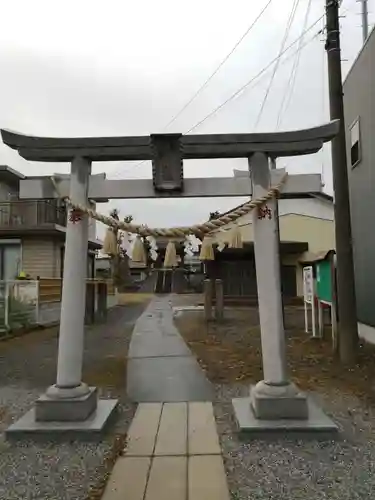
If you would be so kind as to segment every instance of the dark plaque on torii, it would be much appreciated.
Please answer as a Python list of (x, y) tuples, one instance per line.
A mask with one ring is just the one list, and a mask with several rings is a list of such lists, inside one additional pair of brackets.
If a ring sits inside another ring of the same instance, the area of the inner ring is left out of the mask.
[(166, 193), (172, 191), (174, 192), (183, 190), (183, 165), (180, 139), (183, 134), (151, 134), (152, 164), (153, 181), (155, 191)]

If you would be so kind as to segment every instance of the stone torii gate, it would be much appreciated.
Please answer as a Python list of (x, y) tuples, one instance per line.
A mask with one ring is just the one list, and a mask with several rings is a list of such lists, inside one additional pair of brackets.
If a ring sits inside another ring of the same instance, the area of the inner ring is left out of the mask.
[[(227, 197), (252, 195), (254, 199), (264, 196), (284, 172), (273, 169), (275, 158), (310, 154), (318, 151), (338, 134), (339, 122), (335, 121), (321, 126), (305, 130), (276, 133), (202, 135), (162, 134), (137, 137), (73, 138), (43, 138), (24, 135), (1, 129), (3, 142), (28, 160), (47, 162), (71, 162), (71, 179), (61, 179), (58, 195), (49, 177), (35, 178), (30, 177), (20, 181), (20, 197), (27, 199), (51, 199), (60, 195), (67, 196), (75, 203), (87, 205), (89, 199), (102, 200), (125, 198), (198, 197)], [(84, 216), (78, 224), (71, 221), (68, 213), (56, 382), (36, 402), (35, 408), (27, 413), (7, 430), (8, 437), (27, 432), (101, 431), (117, 405), (117, 400), (98, 400), (96, 388), (89, 387), (81, 380), (82, 372), (84, 333), (85, 284), (88, 232), (88, 217)], [(254, 239), (261, 333), (264, 380), (251, 389), (250, 398), (233, 401), (240, 428), (257, 430), (278, 427), (289, 418), (290, 428), (335, 428), (334, 424), (308, 403), (307, 399), (288, 378), (286, 366), (285, 339), (282, 309), (278, 240), (277, 199), (272, 199), (268, 204), (271, 216), (259, 219), (256, 209), (253, 215)], [(206, 158), (248, 158), (251, 182), (245, 182), (242, 177), (183, 179), (183, 159), (202, 159)], [(91, 176), (91, 164), (95, 161), (121, 161), (126, 160), (152, 160), (153, 179), (111, 180), (98, 176)], [(288, 176), (283, 193), (322, 192), (320, 174)]]

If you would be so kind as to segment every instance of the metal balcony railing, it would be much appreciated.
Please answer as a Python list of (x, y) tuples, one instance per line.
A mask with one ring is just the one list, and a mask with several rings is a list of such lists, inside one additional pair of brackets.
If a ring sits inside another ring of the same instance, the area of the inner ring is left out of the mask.
[(0, 202), (0, 229), (17, 229), (38, 228), (53, 224), (57, 224), (62, 226), (66, 226), (66, 211), (64, 207), (58, 206), (55, 200), (48, 201), (42, 200), (33, 200), (29, 201), (17, 200), (15, 201)]

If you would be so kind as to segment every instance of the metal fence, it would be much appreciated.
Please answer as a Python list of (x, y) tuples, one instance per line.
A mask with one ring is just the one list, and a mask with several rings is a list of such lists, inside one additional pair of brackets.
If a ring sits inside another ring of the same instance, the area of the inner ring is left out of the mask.
[(13, 280), (15, 281), (0, 281), (0, 330), (2, 333), (29, 327), (38, 323), (39, 309), (39, 281)]
[(56, 224), (66, 226), (66, 208), (58, 205), (58, 200), (33, 200), (29, 201), (23, 200), (13, 200), (15, 201), (0, 202), (0, 228), (29, 228), (38, 227), (51, 224)]
[[(0, 336), (12, 331), (23, 330), (37, 325), (44, 326), (58, 323), (60, 321), (61, 309), (61, 290), (62, 280), (53, 278), (49, 279), (44, 278), (39, 280), (18, 280), (6, 281), (0, 280)], [(97, 280), (87, 280), (87, 286), (89, 290), (94, 286), (91, 300), (92, 316), (91, 321), (95, 318), (99, 308), (99, 303), (97, 290), (99, 283)], [(107, 292), (106, 303), (107, 309), (117, 305), (118, 301), (117, 293), (111, 282), (105, 282)], [(90, 294), (86, 292), (86, 301), (88, 301)]]

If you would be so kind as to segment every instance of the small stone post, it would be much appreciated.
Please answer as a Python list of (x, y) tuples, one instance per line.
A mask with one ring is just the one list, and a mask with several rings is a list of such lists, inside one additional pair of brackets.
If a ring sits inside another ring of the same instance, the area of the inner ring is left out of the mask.
[[(254, 246), (256, 269), (261, 337), (263, 368), (264, 379), (251, 389), (251, 403), (256, 417), (262, 419), (289, 418), (296, 418), (303, 419), (307, 418), (307, 400), (288, 379), (286, 363), (286, 350), (281, 289), (278, 223), (277, 218), (277, 199), (272, 199), (260, 208), (253, 211)], [(271, 187), (271, 179), (269, 159), (265, 153), (255, 153), (248, 162), (253, 186), (253, 198), (257, 199), (265, 195)]]
[(211, 279), (205, 279), (204, 282), (204, 305), (205, 317), (206, 321), (211, 321), (213, 318), (212, 310), (213, 300), (213, 283)]
[(107, 283), (99, 281), (97, 284), (97, 317), (101, 322), (105, 322), (107, 318)]
[(223, 281), (220, 279), (215, 279), (215, 319), (218, 321), (222, 321), (224, 316), (224, 300), (223, 285)]

